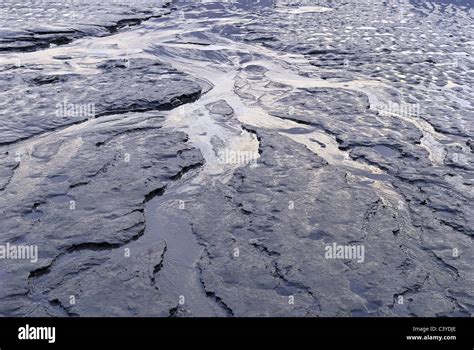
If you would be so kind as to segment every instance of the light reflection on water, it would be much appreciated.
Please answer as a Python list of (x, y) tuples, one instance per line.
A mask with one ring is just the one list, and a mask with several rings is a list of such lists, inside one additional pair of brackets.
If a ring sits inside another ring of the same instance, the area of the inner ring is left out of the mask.
[[(181, 5), (201, 4), (209, 9), (221, 9), (224, 7), (231, 6), (253, 12), (256, 11), (263, 11), (280, 6), (288, 7), (317, 6), (332, 7), (339, 2), (332, 0), (174, 0), (173, 3), (178, 6)], [(466, 9), (466, 8), (470, 9), (474, 8), (474, 0), (391, 0), (387, 0), (385, 1), (401, 8), (406, 5), (405, 1), (408, 1), (417, 6), (431, 7), (431, 3), (436, 4), (441, 6), (441, 11), (444, 11), (445, 6), (452, 5)], [(360, 6), (370, 7), (370, 3), (377, 0), (346, 0), (349, 2), (353, 1), (356, 9)], [(400, 5), (396, 5), (399, 1), (400, 1)]]
[[(243, 5), (244, 7), (245, 5), (252, 6), (250, 5), (260, 6), (285, 5), (283, 4), (299, 6), (298, 5), (304, 6), (315, 5), (328, 5), (334, 2), (330, 0), (260, 0), (174, 0), (173, 3), (180, 4), (199, 4), (214, 3)], [(429, 2), (444, 4), (452, 4), (456, 5), (472, 7), (474, 4), (474, 0), (429, 0), (431, 1), (423, 0), (410, 0), (412, 3), (421, 4)], [(358, 2), (362, 4), (366, 3), (370, 3), (371, 0), (361, 0), (356, 2)]]
[[(453, 5), (470, 7), (470, 8), (474, 7), (474, 1), (472, 0), (432, 0), (429, 2), (431, 2), (443, 5), (449, 5), (449, 4)], [(426, 0), (411, 0), (413, 4), (421, 5), (427, 2)]]

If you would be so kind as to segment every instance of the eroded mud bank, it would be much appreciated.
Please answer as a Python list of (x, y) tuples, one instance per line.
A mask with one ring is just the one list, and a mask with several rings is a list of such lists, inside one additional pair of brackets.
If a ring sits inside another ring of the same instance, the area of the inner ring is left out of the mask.
[[(40, 262), (1, 260), (1, 315), (158, 316), (470, 316), (473, 311), (472, 199), (473, 195), (472, 9), (458, 6), (424, 5), (402, 1), (372, 2), (318, 2), (318, 6), (290, 6), (285, 3), (243, 1), (234, 3), (173, 3), (156, 17), (119, 30), (116, 34), (77, 38), (67, 45), (16, 50), (0, 55), (1, 92), (0, 147), (0, 199), (2, 242), (39, 246)], [(326, 258), (325, 248), (332, 244), (365, 246), (364, 261)], [(13, 37), (8, 47), (23, 40)]]

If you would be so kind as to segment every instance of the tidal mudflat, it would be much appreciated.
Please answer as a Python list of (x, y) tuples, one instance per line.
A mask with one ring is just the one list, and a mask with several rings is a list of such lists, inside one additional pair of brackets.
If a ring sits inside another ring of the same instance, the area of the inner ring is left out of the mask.
[(474, 9), (468, 1), (349, 0), (287, 1), (268, 0), (190, 1), (3, 0), (0, 9), (0, 247), (0, 316), (472, 316), (474, 312), (473, 191), (474, 179), (474, 108), (473, 79)]

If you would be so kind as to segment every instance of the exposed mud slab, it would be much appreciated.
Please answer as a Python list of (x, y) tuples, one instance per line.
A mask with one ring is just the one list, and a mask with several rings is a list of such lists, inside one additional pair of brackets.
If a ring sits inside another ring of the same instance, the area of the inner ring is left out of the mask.
[[(81, 19), (48, 31), (9, 20), (0, 33), (0, 182), (1, 244), (38, 246), (39, 261), (0, 259), (0, 314), (8, 316), (225, 316), (472, 316), (474, 312), (473, 194), (474, 166), (473, 146), (472, 7), (435, 2), (424, 3), (393, 0), (363, 4), (359, 1), (320, 1), (314, 6), (268, 1), (240, 1), (232, 3), (182, 2), (163, 8), (146, 5), (116, 6), (106, 17), (101, 6), (90, 1), (96, 12), (74, 9)], [(329, 257), (326, 250), (334, 245), (364, 248), (364, 256)]]
[[(89, 75), (67, 74), (60, 75), (42, 74), (41, 70), (31, 72), (28, 67), (9, 70), (3, 74), (4, 81), (1, 94), (4, 107), (2, 111), (3, 121), (0, 131), (1, 140), (0, 145), (11, 144), (48, 131), (52, 131), (93, 118), (97, 118), (106, 115), (138, 111), (161, 110), (171, 109), (198, 98), (202, 89), (199, 85), (171, 67), (156, 61), (148, 61), (144, 59), (135, 59), (133, 63), (117, 60), (107, 61), (98, 65), (99, 73)], [(130, 85), (138, 91), (130, 95)], [(113, 89), (103, 88), (114, 85)]]
[(70, 1), (66, 2), (55, 0), (28, 1), (20, 2), (13, 0), (3, 0), (0, 5), (0, 52), (29, 52), (44, 49), (49, 47), (68, 44), (74, 40), (87, 36), (104, 36), (112, 34), (122, 29), (139, 24), (148, 19), (168, 14), (171, 1), (161, 0), (141, 0), (137, 3), (123, 0), (105, 1), (90, 0), (82, 1)]

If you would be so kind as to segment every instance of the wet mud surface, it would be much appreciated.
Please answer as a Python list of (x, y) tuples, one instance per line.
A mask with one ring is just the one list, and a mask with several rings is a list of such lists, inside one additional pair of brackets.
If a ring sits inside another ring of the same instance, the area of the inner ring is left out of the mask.
[[(393, 316), (472, 316), (474, 310), (473, 237), (474, 126), (473, 85), (473, 10), (469, 3), (400, 1), (321, 1), (297, 5), (271, 1), (140, 3), (133, 5), (103, 5), (91, 0), (89, 5), (67, 7), (36, 1), (22, 8), (7, 0), (0, 5), (2, 29), (0, 33), (0, 228), (2, 244), (38, 246), (39, 261), (0, 259), (0, 314), (4, 316)], [(334, 244), (364, 247), (364, 259), (328, 259), (325, 248)]]

